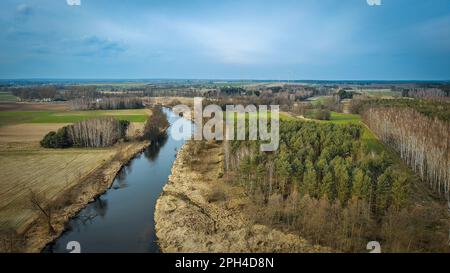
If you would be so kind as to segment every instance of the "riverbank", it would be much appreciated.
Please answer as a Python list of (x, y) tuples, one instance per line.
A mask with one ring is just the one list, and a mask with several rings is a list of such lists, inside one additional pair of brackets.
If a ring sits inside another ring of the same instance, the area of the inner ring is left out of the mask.
[(198, 156), (202, 160), (193, 166), (189, 162), (192, 156), (189, 145), (193, 143), (188, 141), (178, 153), (177, 158), (172, 168), (172, 172), (157, 202), (155, 212), (155, 228), (161, 252), (330, 252), (331, 250), (327, 248), (311, 244), (306, 240), (296, 235), (255, 223), (249, 215), (251, 202), (240, 187), (231, 185), (223, 180), (223, 160), (222, 147), (217, 144), (208, 144), (204, 151)]
[(104, 193), (110, 187), (116, 176), (123, 166), (127, 164), (130, 160), (143, 151), (150, 145), (149, 141), (140, 142), (122, 143), (116, 146), (117, 151), (113, 157), (87, 175), (83, 177), (73, 186), (69, 189), (67, 189), (56, 199), (51, 202), (52, 212), (51, 222), (54, 230), (53, 234), (49, 230), (48, 224), (44, 217), (38, 217), (31, 222), (26, 229), (22, 232), (20, 237), (21, 243), (18, 251), (23, 252), (39, 252), (49, 243), (60, 236), (64, 232), (67, 222), (79, 212), (83, 208), (97, 197)]

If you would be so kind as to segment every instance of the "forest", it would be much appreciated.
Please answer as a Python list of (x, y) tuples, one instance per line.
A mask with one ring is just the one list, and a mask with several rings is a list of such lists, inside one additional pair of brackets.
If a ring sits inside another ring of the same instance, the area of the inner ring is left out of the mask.
[[(342, 125), (295, 121), (282, 121), (280, 128), (280, 148), (274, 153), (259, 152), (257, 142), (245, 141), (224, 142), (224, 178), (231, 183), (237, 183), (243, 186), (259, 211), (251, 213), (262, 223), (294, 231), (314, 242), (323, 245), (330, 246), (339, 251), (363, 251), (369, 238), (378, 238), (387, 251), (429, 251), (444, 250), (448, 227), (444, 212), (432, 207), (417, 206), (412, 202), (414, 178), (406, 171), (394, 168), (393, 159), (387, 153), (377, 154), (369, 153), (366, 146), (361, 140), (362, 127), (355, 125)], [(439, 230), (428, 228), (435, 225), (440, 226)]]
[[(429, 112), (424, 108), (417, 110), (411, 107), (395, 107), (370, 105), (363, 110), (362, 117), (364, 121), (384, 143), (393, 148), (398, 152), (400, 156), (415, 172), (419, 174), (422, 180), (427, 181), (434, 190), (448, 198), (450, 197), (450, 163), (449, 159), (450, 147), (450, 121), (448, 118), (449, 111), (447, 106), (447, 113), (441, 113)], [(441, 119), (441, 117), (446, 118), (446, 120)]]

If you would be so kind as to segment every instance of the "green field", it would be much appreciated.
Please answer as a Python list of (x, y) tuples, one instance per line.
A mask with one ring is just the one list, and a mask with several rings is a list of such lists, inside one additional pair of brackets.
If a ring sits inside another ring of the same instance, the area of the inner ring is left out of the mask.
[(0, 102), (15, 102), (17, 101), (17, 97), (15, 97), (15, 96), (8, 92), (0, 92)]
[(335, 112), (331, 112), (331, 120), (326, 122), (331, 122), (337, 124), (360, 124), (363, 128), (362, 140), (367, 144), (369, 150), (377, 153), (381, 153), (384, 149), (383, 145), (377, 138), (373, 132), (361, 121), (361, 116), (354, 114), (348, 114)]
[(366, 143), (370, 151), (377, 153), (381, 153), (384, 149), (383, 145), (377, 138), (371, 130), (361, 121), (361, 116), (354, 114), (348, 114), (335, 112), (331, 112), (331, 120), (314, 120), (314, 121), (327, 123), (344, 124), (358, 124), (362, 126), (363, 130), (362, 139), (364, 143)]
[(361, 121), (361, 119), (359, 115), (353, 114), (348, 114), (335, 112), (331, 112), (331, 119), (330, 121), (337, 124), (349, 124), (347, 123), (359, 124)]
[(317, 106), (323, 104), (324, 101), (328, 98), (332, 98), (332, 96), (318, 96), (311, 98), (307, 99), (308, 103), (309, 102), (313, 105)]
[(62, 112), (50, 111), (14, 111), (0, 112), (0, 126), (25, 123), (72, 123), (88, 119), (105, 116), (110, 116), (120, 120), (127, 120), (131, 122), (145, 122), (148, 114), (145, 109), (140, 109), (136, 110), (106, 110), (84, 111), (66, 111)]
[(362, 89), (357, 91), (368, 94), (369, 95), (379, 97), (399, 97), (401, 96), (401, 92), (392, 91), (391, 89)]

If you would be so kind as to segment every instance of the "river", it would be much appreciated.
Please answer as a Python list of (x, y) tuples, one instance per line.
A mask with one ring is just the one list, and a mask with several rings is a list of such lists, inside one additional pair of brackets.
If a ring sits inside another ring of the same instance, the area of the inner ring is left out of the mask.
[[(148, 148), (124, 166), (115, 179), (110, 189), (79, 212), (68, 224), (67, 229), (58, 239), (48, 245), (42, 252), (66, 253), (71, 251), (66, 248), (69, 241), (78, 241), (81, 253), (96, 252), (116, 252), (151, 253), (160, 252), (156, 240), (154, 220), (154, 211), (157, 199), (168, 179), (177, 152), (186, 141), (173, 139), (170, 128), (167, 131), (167, 136), (158, 143), (154, 143)], [(178, 119), (182, 119), (182, 122), (190, 123), (190, 121), (179, 117), (165, 107), (165, 112), (171, 125)]]

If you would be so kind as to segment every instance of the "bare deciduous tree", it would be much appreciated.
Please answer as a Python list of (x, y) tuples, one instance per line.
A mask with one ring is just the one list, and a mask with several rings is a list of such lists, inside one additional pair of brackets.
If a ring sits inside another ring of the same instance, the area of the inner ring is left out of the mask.
[(52, 205), (50, 204), (49, 200), (40, 194), (39, 194), (32, 190), (30, 190), (30, 192), (29, 199), (33, 209), (38, 210), (45, 218), (48, 225), (49, 231), (52, 234), (56, 232), (53, 226), (52, 221), (52, 213), (54, 209)]

